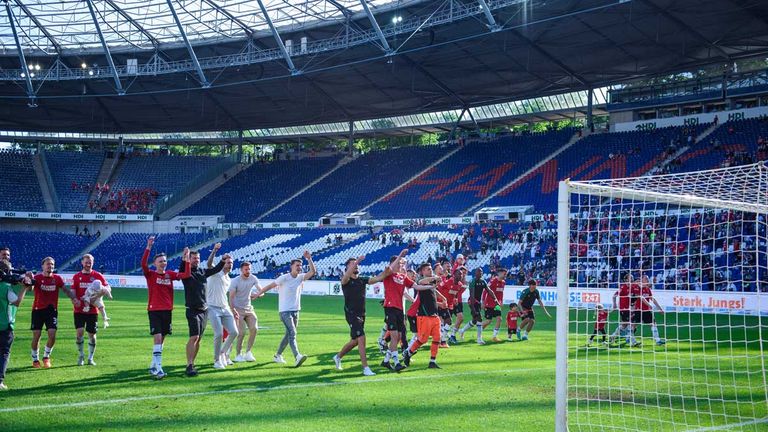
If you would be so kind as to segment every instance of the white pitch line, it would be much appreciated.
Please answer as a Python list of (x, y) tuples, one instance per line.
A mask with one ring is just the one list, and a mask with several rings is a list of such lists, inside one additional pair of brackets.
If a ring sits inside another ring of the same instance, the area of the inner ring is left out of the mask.
[(438, 375), (432, 374), (413, 376), (400, 376), (396, 379), (390, 378), (382, 378), (360, 379), (350, 381), (326, 382), (298, 384), (270, 387), (259, 387), (240, 389), (220, 390), (212, 391), (142, 396), (114, 399), (106, 399), (77, 402), (4, 408), (0, 408), (0, 413), (7, 413), (34, 410), (84, 407), (107, 404), (119, 404), (164, 399), (176, 399), (224, 394), (279, 391), (285, 390), (363, 384), (393, 381), (405, 381), (429, 379), (449, 378), (459, 376), (486, 375), (500, 374), (514, 372), (525, 372), (540, 371), (544, 369), (551, 369), (555, 367), (542, 367), (544, 368), (512, 369), (489, 371), (472, 371)]
[(764, 417), (766, 418), (756, 419), (739, 423), (729, 424), (722, 425), (695, 429), (691, 429), (684, 432), (704, 432), (719, 431), (726, 430), (734, 428), (738, 428), (744, 426), (754, 425), (764, 423), (768, 423), (768, 417)]

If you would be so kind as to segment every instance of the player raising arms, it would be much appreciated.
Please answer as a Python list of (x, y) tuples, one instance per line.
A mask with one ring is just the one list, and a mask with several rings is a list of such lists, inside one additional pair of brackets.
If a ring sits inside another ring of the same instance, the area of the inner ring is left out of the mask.
[[(94, 307), (88, 308), (88, 312), (85, 312), (86, 304), (82, 303), (78, 306), (74, 306), (74, 320), (76, 332), (76, 343), (79, 354), (78, 361), (78, 365), (85, 365), (84, 346), (84, 333), (87, 332), (89, 336), (89, 349), (88, 364), (95, 365), (94, 357), (96, 346), (96, 336), (98, 324), (98, 308)], [(102, 274), (97, 271), (93, 270), (94, 258), (91, 254), (84, 254), (81, 260), (82, 270), (73, 276), (72, 288), (78, 300), (85, 295), (87, 288), (95, 281), (99, 281), (104, 286), (108, 285)], [(107, 321), (105, 321), (105, 328), (107, 325)]]
[(442, 307), (447, 309), (447, 299), (437, 291), (436, 285), (440, 282), (440, 278), (433, 275), (432, 266), (427, 263), (423, 263), (418, 268), (417, 272), (421, 278), (418, 285), (413, 284), (413, 288), (418, 291), (419, 301), (417, 321), (418, 332), (418, 336), (416, 340), (403, 354), (403, 361), (408, 367), (412, 357), (421, 345), (425, 344), (431, 336), (432, 342), (430, 351), (431, 355), (428, 368), (440, 368), (436, 362), (436, 358), (439, 350), (441, 337), (440, 324), (440, 319), (438, 315), (438, 308)]
[[(155, 270), (149, 269), (148, 259), (155, 240), (155, 236), (150, 236), (143, 254), (141, 263), (144, 276), (147, 282), (148, 292), (148, 315), (150, 327), (150, 333), (153, 337), (154, 342), (152, 360), (149, 373), (157, 379), (162, 379), (166, 375), (162, 368), (162, 357), (163, 345), (166, 335), (172, 334), (173, 286), (173, 281), (188, 278), (191, 274), (191, 266), (187, 265), (186, 270), (182, 273), (166, 270), (167, 258), (164, 253), (156, 254), (153, 260)], [(189, 262), (189, 248), (184, 247), (182, 261)]]
[(461, 272), (461, 280), (460, 287), (450, 311), (452, 315), (456, 316), (456, 320), (450, 330), (449, 342), (452, 344), (457, 344), (456, 334), (459, 330), (464, 320), (463, 309), (463, 294), (467, 288), (466, 278), (467, 274), (467, 268), (463, 266), (458, 268)]
[(59, 275), (54, 274), (55, 260), (51, 257), (47, 257), (42, 260), (42, 273), (34, 276), (33, 281), (34, 296), (31, 329), (33, 333), (31, 347), (32, 364), (33, 368), (40, 368), (39, 353), (39, 346), (43, 325), (47, 328), (48, 337), (42, 361), (43, 368), (51, 368), (50, 356), (55, 345), (58, 320), (58, 290), (62, 289), (72, 301), (75, 308), (80, 307), (81, 303), (76, 297), (75, 292), (66, 287), (63, 279)]
[(271, 289), (278, 288), (279, 316), (286, 329), (277, 351), (273, 359), (275, 363), (285, 364), (282, 353), (286, 347), (290, 346), (295, 358), (295, 367), (299, 367), (306, 361), (307, 356), (299, 353), (296, 337), (299, 315), (301, 307), (301, 296), (305, 281), (311, 279), (316, 273), (316, 268), (309, 251), (304, 251), (303, 256), (309, 263), (309, 272), (302, 273), (302, 259), (295, 259), (290, 262), (290, 273), (283, 274), (274, 281), (261, 289), (253, 297), (259, 297)]
[[(384, 304), (385, 322), (390, 333), (389, 351), (387, 351), (381, 365), (384, 367), (397, 371), (404, 369), (403, 365), (400, 365), (398, 353), (398, 345), (401, 337), (406, 332), (403, 308), (403, 296), (411, 297), (405, 293), (405, 288), (410, 288), (415, 285), (414, 281), (407, 277), (405, 273), (405, 266), (406, 262), (404, 258), (409, 249), (405, 249), (397, 256), (393, 256), (390, 260), (389, 269), (391, 273), (382, 280), (384, 287)], [(394, 366), (390, 366), (390, 360), (394, 361)]]
[(445, 306), (438, 307), (438, 315), (441, 320), (441, 334), (440, 347), (445, 348), (449, 347), (447, 341), (451, 327), (452, 322), (450, 309), (455, 303), (455, 299), (462, 287), (462, 272), (458, 267), (450, 277), (442, 281), (438, 279), (438, 292), (448, 300)]
[(547, 310), (541, 298), (540, 293), (537, 288), (537, 283), (534, 279), (530, 279), (528, 283), (528, 288), (524, 289), (521, 293), (519, 301), (519, 305), (522, 307), (523, 313), (522, 315), (523, 319), (520, 326), (521, 330), (521, 340), (528, 340), (528, 335), (532, 330), (535, 323), (535, 315), (532, 307), (537, 300), (547, 316), (551, 318), (551, 316)]
[(374, 277), (359, 276), (358, 266), (365, 256), (361, 256), (357, 258), (349, 258), (345, 265), (345, 272), (342, 276), (341, 281), (345, 304), (344, 308), (346, 320), (350, 328), (350, 339), (333, 358), (337, 369), (342, 371), (341, 359), (356, 346), (358, 348), (364, 375), (371, 376), (375, 375), (368, 365), (366, 353), (366, 340), (364, 328), (366, 314), (365, 303), (367, 286), (380, 282), (392, 272), (388, 266), (382, 273)]
[[(213, 369), (223, 369), (232, 362), (229, 358), (229, 351), (238, 333), (236, 322), (239, 318), (239, 313), (230, 309), (228, 296), (231, 283), (230, 273), (233, 267), (233, 260), (228, 254), (224, 254), (217, 266), (213, 265), (216, 253), (222, 245), (218, 242), (213, 248), (207, 261), (207, 267), (215, 272), (207, 278), (206, 287), (206, 301), (208, 308), (208, 317), (214, 333), (214, 347), (213, 351), (214, 357)], [(225, 329), (228, 334), (223, 341)]]

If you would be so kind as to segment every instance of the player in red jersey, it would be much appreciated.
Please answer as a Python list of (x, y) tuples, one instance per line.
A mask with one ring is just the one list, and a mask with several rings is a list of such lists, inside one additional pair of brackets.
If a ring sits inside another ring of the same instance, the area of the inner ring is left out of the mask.
[(42, 273), (34, 276), (33, 281), (34, 300), (33, 304), (31, 329), (33, 334), (31, 345), (32, 366), (40, 369), (39, 350), (39, 342), (41, 337), (43, 326), (45, 326), (48, 334), (48, 339), (44, 351), (42, 362), (43, 367), (47, 368), (51, 367), (50, 357), (55, 344), (58, 320), (58, 309), (59, 289), (63, 290), (72, 301), (75, 307), (80, 307), (80, 302), (73, 291), (66, 287), (63, 279), (59, 275), (54, 274), (55, 260), (51, 257), (47, 257), (42, 260)]
[(586, 346), (590, 346), (593, 341), (595, 337), (598, 333), (602, 335), (602, 343), (606, 345), (606, 331), (605, 329), (608, 317), (608, 312), (604, 308), (602, 304), (596, 304), (595, 323), (593, 332), (590, 337)]
[(455, 300), (462, 286), (462, 274), (461, 270), (457, 268), (449, 278), (439, 283), (437, 287), (439, 293), (446, 298), (446, 304), (438, 308), (438, 315), (441, 321), (441, 333), (440, 348), (448, 348), (447, 338), (450, 331), (452, 322), (450, 308), (455, 304)]
[(650, 324), (655, 343), (660, 346), (666, 344), (665, 340), (660, 338), (659, 331), (654, 318), (652, 302), (658, 309), (661, 314), (665, 312), (653, 295), (650, 281), (647, 275), (643, 275), (641, 279), (640, 288), (640, 295), (637, 299), (634, 306), (635, 310), (632, 317), (632, 321), (635, 326), (638, 324)]
[[(403, 297), (407, 295), (405, 289), (415, 285), (414, 281), (407, 277), (405, 270), (406, 261), (404, 257), (408, 253), (408, 249), (403, 249), (399, 256), (395, 256), (390, 259), (390, 266), (391, 273), (383, 280), (384, 290), (384, 300), (383, 304), (385, 316), (385, 322), (390, 335), (389, 349), (386, 353), (381, 365), (392, 370), (399, 371), (406, 368), (399, 363), (398, 346), (402, 334), (406, 331), (404, 318), (403, 305)], [(393, 360), (394, 365), (390, 365), (390, 360)]]
[(457, 344), (456, 333), (460, 329), (463, 322), (463, 295), (467, 288), (466, 276), (468, 271), (466, 267), (463, 266), (458, 268), (461, 272), (460, 288), (455, 298), (454, 303), (451, 308), (451, 314), (456, 316), (456, 321), (450, 330), (449, 343)]
[(634, 335), (634, 325), (632, 322), (632, 317), (633, 307), (638, 299), (642, 299), (640, 284), (634, 283), (634, 279), (631, 273), (627, 273), (624, 278), (624, 283), (621, 284), (618, 291), (613, 296), (613, 308), (618, 308), (620, 316), (620, 325), (610, 337), (610, 343), (613, 344), (618, 336), (622, 336), (626, 337), (631, 346), (639, 346)]
[(512, 342), (512, 336), (513, 334), (517, 335), (517, 338), (520, 339), (520, 334), (518, 328), (518, 319), (521, 314), (517, 304), (513, 302), (509, 306), (509, 310), (506, 317), (507, 327), (508, 325), (508, 336), (507, 340)]
[[(147, 282), (148, 292), (148, 314), (150, 326), (150, 333), (153, 337), (154, 343), (152, 361), (149, 372), (157, 379), (162, 379), (166, 375), (162, 368), (162, 353), (165, 336), (172, 333), (173, 287), (173, 281), (185, 279), (191, 277), (191, 266), (186, 264), (184, 273), (166, 270), (167, 258), (164, 253), (156, 254), (153, 261), (156, 270), (151, 270), (148, 265), (148, 259), (155, 239), (152, 235), (148, 240), (142, 258), (142, 271)], [(185, 263), (189, 261), (189, 248), (184, 248), (182, 259)]]
[(490, 279), (488, 286), (490, 290), (484, 292), (483, 299), (483, 303), (485, 311), (484, 315), (485, 319), (482, 324), (483, 329), (487, 327), (495, 318), (496, 322), (493, 333), (493, 342), (502, 342), (498, 337), (501, 324), (501, 306), (503, 302), (504, 289), (506, 284), (507, 269), (503, 268), (498, 268), (495, 275)]
[[(76, 344), (79, 352), (78, 365), (85, 365), (84, 348), (84, 334), (87, 330), (89, 337), (89, 349), (88, 364), (95, 365), (94, 359), (96, 344), (96, 336), (98, 324), (98, 309), (94, 307), (89, 308), (88, 312), (84, 312), (85, 303), (81, 302), (80, 306), (74, 306), (74, 320), (76, 332)], [(72, 288), (78, 300), (83, 297), (89, 285), (97, 280), (103, 285), (108, 285), (102, 274), (93, 269), (94, 257), (90, 254), (85, 254), (81, 260), (82, 270), (73, 276)], [(107, 326), (106, 320), (104, 325)]]

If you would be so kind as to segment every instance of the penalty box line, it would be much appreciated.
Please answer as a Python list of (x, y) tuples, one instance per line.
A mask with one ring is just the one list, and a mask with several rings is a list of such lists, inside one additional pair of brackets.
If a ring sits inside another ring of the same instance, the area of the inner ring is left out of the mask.
[(459, 376), (472, 376), (501, 374), (515, 372), (527, 373), (544, 369), (554, 369), (554, 367), (540, 367), (525, 369), (511, 369), (488, 371), (472, 371), (444, 374), (433, 374), (413, 376), (400, 376), (396, 379), (390, 378), (381, 378), (359, 379), (348, 381), (295, 384), (281, 386), (209, 391), (141, 396), (113, 399), (109, 399), (53, 404), (0, 408), (0, 413), (9, 413), (43, 409), (55, 409), (84, 407), (108, 404), (119, 404), (166, 399), (193, 398), (204, 396), (211, 396), (225, 394), (268, 392), (309, 388), (355, 385), (373, 383), (409, 381), (458, 377)]

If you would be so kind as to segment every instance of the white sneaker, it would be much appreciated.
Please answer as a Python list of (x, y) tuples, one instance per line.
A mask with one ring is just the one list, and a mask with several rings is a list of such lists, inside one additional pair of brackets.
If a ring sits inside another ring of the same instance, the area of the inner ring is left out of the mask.
[(157, 368), (157, 373), (153, 376), (158, 380), (159, 380), (163, 379), (166, 375), (166, 373), (161, 369), (163, 368), (159, 368), (158, 370)]
[(477, 344), (480, 345), (484, 345), (485, 343), (486, 342), (482, 339), (477, 339)]
[(245, 356), (241, 355), (243, 354), (239, 354), (235, 357), (234, 362), (244, 362), (246, 361)]
[(333, 359), (335, 363), (335, 366), (337, 370), (343, 370), (343, 369), (341, 365), (341, 360), (338, 356), (338, 354), (334, 355)]
[(307, 356), (300, 354), (296, 357), (295, 367), (299, 367), (300, 366), (306, 361), (307, 357)]
[(366, 376), (372, 376), (377, 375), (369, 368), (371, 367), (367, 367), (363, 369), (363, 375)]
[(252, 352), (251, 351), (247, 351), (244, 357), (245, 361), (250, 362), (255, 362), (256, 360)]
[(273, 357), (273, 361), (276, 363), (281, 364), (285, 364), (286, 362), (281, 354), (277, 354)]
[(4, 391), (9, 389), (8, 388), (4, 383), (0, 383), (0, 391)]
[(225, 355), (225, 361), (228, 366), (234, 365), (234, 363), (230, 358), (229, 356)]
[(77, 361), (78, 366), (83, 366), (85, 364), (84, 360), (84, 356), (79, 356), (78, 359), (78, 363)]
[(215, 369), (224, 369), (226, 368), (225, 364), (219, 361), (215, 361), (213, 367)]
[(93, 358), (89, 358), (88, 360), (88, 364), (94, 366), (96, 366), (96, 363)]

